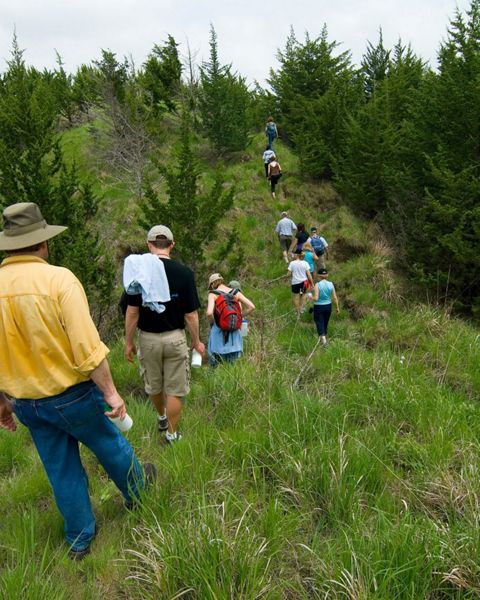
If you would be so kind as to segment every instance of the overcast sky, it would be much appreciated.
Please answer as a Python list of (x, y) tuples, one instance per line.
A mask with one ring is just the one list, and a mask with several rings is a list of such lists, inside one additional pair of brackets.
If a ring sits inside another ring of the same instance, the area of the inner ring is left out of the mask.
[(251, 82), (255, 79), (263, 84), (271, 67), (277, 64), (275, 55), (278, 48), (283, 48), (291, 25), (301, 41), (306, 30), (315, 38), (326, 22), (330, 41), (341, 42), (341, 49), (351, 50), (354, 60), (358, 65), (365, 50), (367, 40), (374, 42), (378, 39), (378, 29), (382, 26), (385, 46), (393, 46), (400, 36), (404, 43), (410, 42), (414, 51), (435, 66), (437, 50), (457, 7), (464, 12), (470, 4), (470, 0), (269, 0), (105, 0), (0, 0), (0, 57), (3, 71), (10, 52), (12, 36), (15, 29), (27, 63), (41, 68), (55, 65), (55, 49), (61, 54), (67, 70), (73, 72), (79, 64), (88, 63), (100, 56), (100, 49), (110, 49), (120, 57), (131, 56), (137, 65), (141, 64), (155, 43), (161, 44), (169, 33), (181, 44), (180, 51), (185, 53), (187, 40), (198, 61), (208, 58), (209, 27), (212, 22), (217, 32), (221, 63), (233, 63), (235, 69)]

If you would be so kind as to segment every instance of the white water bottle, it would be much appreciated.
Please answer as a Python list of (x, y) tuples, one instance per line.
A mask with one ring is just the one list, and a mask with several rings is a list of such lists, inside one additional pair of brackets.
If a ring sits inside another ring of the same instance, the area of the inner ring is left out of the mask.
[(123, 420), (118, 417), (108, 417), (111, 422), (117, 427), (119, 431), (124, 432), (125, 432), (129, 431), (133, 424), (133, 421), (131, 417), (127, 414), (126, 414)]
[(248, 323), (246, 319), (242, 319), (241, 329), (241, 333), (242, 337), (246, 337), (248, 334)]
[(127, 413), (122, 421), (119, 417), (109, 417), (107, 413), (113, 409), (104, 401), (104, 412), (107, 417), (121, 432), (125, 432), (129, 430), (133, 425), (133, 421), (131, 417)]
[(192, 350), (192, 355), (191, 364), (192, 368), (200, 368), (202, 365), (202, 355), (195, 349)]

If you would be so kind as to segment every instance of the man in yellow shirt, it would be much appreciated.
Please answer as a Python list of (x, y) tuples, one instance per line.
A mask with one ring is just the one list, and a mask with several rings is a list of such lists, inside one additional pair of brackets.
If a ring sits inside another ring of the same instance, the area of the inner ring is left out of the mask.
[(0, 233), (0, 250), (7, 251), (7, 258), (0, 264), (0, 427), (14, 432), (16, 427), (12, 412), (29, 430), (51, 484), (57, 505), (64, 519), (65, 533), (72, 559), (82, 559), (88, 552), (96, 528), (88, 491), (88, 480), (80, 459), (79, 442), (90, 448), (122, 493), (127, 505), (133, 505), (154, 469), (153, 465), (146, 465), (143, 471), (130, 445), (106, 416), (125, 418), (125, 404), (115, 388), (106, 357), (109, 350), (102, 342), (91, 318), (87, 301), (81, 282), (67, 269), (48, 264), (48, 240), (64, 231), (67, 227), (47, 225), (35, 203), (18, 203), (4, 209), (4, 231)]

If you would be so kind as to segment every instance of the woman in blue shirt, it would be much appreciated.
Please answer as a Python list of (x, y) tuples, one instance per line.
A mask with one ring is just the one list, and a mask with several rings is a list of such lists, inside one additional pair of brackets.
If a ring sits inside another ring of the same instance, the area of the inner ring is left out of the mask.
[(320, 279), (315, 286), (313, 299), (314, 301), (314, 321), (316, 325), (317, 331), (324, 346), (327, 344), (327, 329), (332, 310), (332, 297), (336, 306), (336, 313), (339, 314), (339, 305), (338, 300), (333, 282), (328, 281), (328, 271), (322, 268), (318, 270), (318, 275)]
[(311, 273), (313, 278), (316, 270), (315, 265), (318, 259), (315, 253), (313, 248), (309, 242), (305, 242), (303, 245), (302, 250), (304, 254), (304, 260), (309, 264)]

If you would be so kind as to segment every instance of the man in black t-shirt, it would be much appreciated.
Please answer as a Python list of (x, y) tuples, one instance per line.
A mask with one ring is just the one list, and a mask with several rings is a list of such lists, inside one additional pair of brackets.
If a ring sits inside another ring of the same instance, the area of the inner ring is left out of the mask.
[[(173, 234), (169, 228), (158, 224), (148, 231), (147, 242), (149, 251), (163, 262), (170, 290), (170, 301), (166, 302), (164, 312), (158, 313), (142, 305), (142, 294), (126, 295), (127, 308), (125, 318), (125, 355), (128, 361), (133, 362), (133, 355), (137, 354), (146, 391), (158, 412), (158, 426), (161, 431), (166, 430), (166, 441), (172, 443), (180, 438), (177, 427), (181, 414), (181, 400), (190, 390), (190, 376), (189, 355), (185, 332), (186, 326), (191, 336), (191, 347), (203, 355), (206, 349), (199, 336), (199, 323), (198, 310), (200, 304), (193, 273), (189, 268), (170, 258), (170, 253), (174, 246)], [(134, 338), (137, 327), (140, 331), (138, 353), (135, 345)]]

